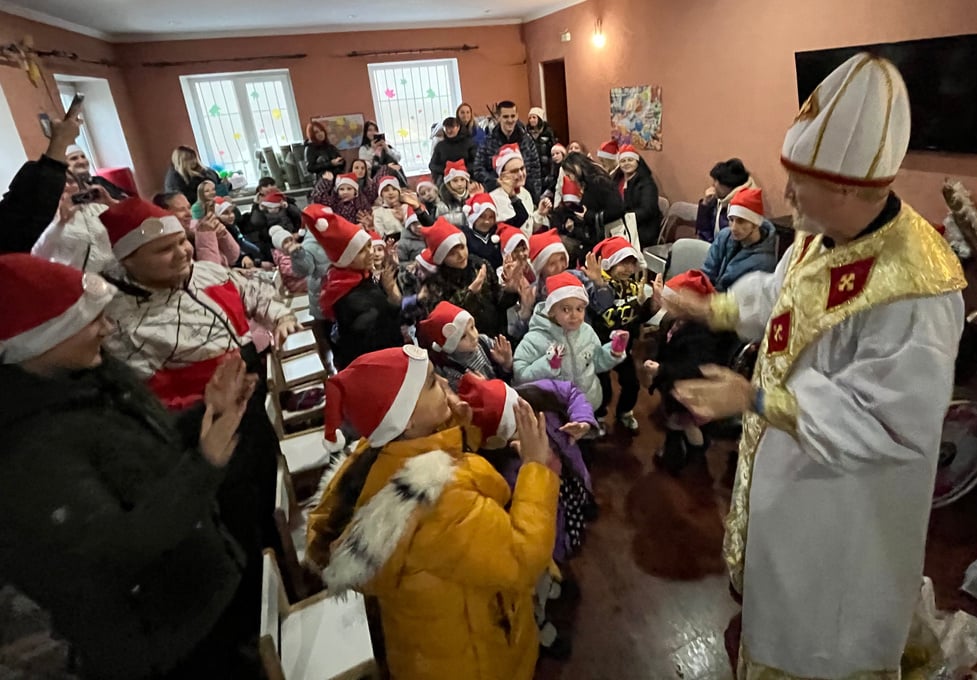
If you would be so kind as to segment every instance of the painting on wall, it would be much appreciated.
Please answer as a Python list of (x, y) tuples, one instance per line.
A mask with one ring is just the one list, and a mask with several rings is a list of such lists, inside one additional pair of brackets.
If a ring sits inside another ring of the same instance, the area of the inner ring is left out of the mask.
[(631, 144), (637, 149), (662, 150), (662, 86), (638, 86), (611, 88), (610, 93), (611, 135), (619, 144)]
[(312, 122), (317, 122), (325, 126), (331, 143), (341, 150), (357, 149), (361, 144), (365, 120), (363, 114), (349, 114), (336, 116), (321, 116), (312, 118)]

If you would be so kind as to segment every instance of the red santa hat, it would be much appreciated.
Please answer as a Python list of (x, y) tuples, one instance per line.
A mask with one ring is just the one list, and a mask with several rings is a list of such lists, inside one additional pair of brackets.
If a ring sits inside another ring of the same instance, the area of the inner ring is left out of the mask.
[(416, 190), (419, 191), (425, 186), (437, 190), (437, 186), (428, 175), (419, 179), (416, 185)]
[(121, 261), (144, 245), (157, 239), (175, 234), (183, 234), (184, 230), (178, 218), (168, 211), (138, 197), (132, 197), (114, 204), (99, 215), (111, 242), (113, 253), (117, 260)]
[(582, 193), (578, 184), (571, 178), (565, 175), (561, 189), (562, 201), (569, 203), (580, 203)]
[(261, 201), (261, 206), (268, 208), (281, 208), (281, 203), (287, 200), (281, 191), (276, 190), (270, 192), (263, 197)]
[(529, 259), (534, 272), (539, 275), (542, 269), (551, 256), (556, 254), (563, 253), (569, 260), (569, 255), (556, 229), (550, 229), (550, 230), (533, 235), (528, 239), (529, 247)]
[(359, 191), (359, 184), (357, 176), (353, 173), (346, 173), (338, 176), (336, 180), (336, 190), (341, 186), (350, 186)]
[(226, 198), (218, 196), (214, 200), (214, 213), (216, 216), (220, 216), (226, 212), (233, 210), (234, 204)]
[(677, 275), (667, 281), (663, 290), (663, 295), (667, 296), (674, 295), (676, 291), (683, 290), (689, 290), (697, 293), (701, 295), (709, 295), (716, 292), (714, 286), (702, 270), (693, 269)]
[(728, 210), (728, 217), (739, 217), (759, 226), (764, 221), (764, 212), (762, 196), (762, 190), (759, 188), (747, 188), (740, 191), (731, 199)]
[(346, 421), (374, 447), (382, 447), (403, 433), (407, 426), (422, 390), (428, 378), (429, 357), (426, 351), (415, 345), (386, 349), (361, 355), (340, 372), (326, 381), (325, 436), (327, 450), (341, 450), (345, 443), (339, 428)]
[(501, 175), (507, 163), (516, 158), (522, 159), (522, 155), (519, 146), (515, 144), (507, 144), (502, 146), (493, 158), (493, 166), (497, 175)]
[(359, 226), (351, 223), (325, 206), (318, 204), (311, 204), (302, 210), (303, 223), (321, 245), (330, 261), (340, 268), (348, 267), (356, 256), (371, 240), (369, 234)]
[(520, 244), (524, 244), (528, 247), (530, 242), (520, 229), (507, 224), (500, 224), (497, 230), (497, 236), (499, 237), (500, 247), (503, 257), (511, 255)]
[(370, 238), (371, 243), (374, 247), (379, 246), (385, 246), (386, 244), (384, 238), (376, 231), (371, 229), (366, 231)]
[(616, 160), (618, 159), (619, 149), (618, 144), (616, 140), (612, 139), (601, 144), (598, 151), (598, 157), (603, 159)]
[(424, 337), (430, 340), (432, 349), (449, 354), (454, 353), (467, 328), (468, 323), (473, 320), (472, 315), (467, 311), (447, 301), (442, 301), (437, 304), (428, 317), (419, 323), (419, 327)]
[(419, 219), (414, 210), (412, 206), (407, 206), (406, 214), (404, 221), (404, 226), (407, 227), (411, 226), (412, 224), (419, 223)]
[(427, 247), (415, 257), (415, 261), (429, 274), (435, 274), (439, 269), (433, 259), (433, 255), (429, 249)]
[(435, 264), (441, 265), (448, 254), (453, 248), (466, 243), (466, 239), (463, 233), (443, 217), (438, 217), (433, 226), (426, 228), (422, 227), (420, 231), (428, 248), (432, 254), (432, 258)]
[(606, 239), (597, 244), (593, 249), (594, 254), (601, 258), (602, 269), (608, 271), (628, 258), (635, 258), (640, 264), (641, 260), (641, 256), (628, 240), (619, 236), (615, 236)]
[(472, 424), (481, 430), (483, 441), (495, 438), (502, 444), (512, 439), (516, 433), (516, 425), (514, 408), (519, 399), (518, 393), (503, 381), (498, 379), (487, 380), (467, 371), (461, 378), (458, 387), (458, 397), (472, 408)]
[(445, 166), (444, 177), (444, 182), (446, 183), (458, 177), (463, 177), (466, 179), (470, 180), (470, 174), (464, 160), (459, 160), (455, 161), (448, 161)]
[(617, 157), (619, 161), (625, 158), (631, 158), (635, 160), (640, 160), (640, 155), (632, 144), (625, 144), (619, 148)]
[(4, 292), (0, 302), (0, 363), (7, 364), (19, 363), (39, 356), (75, 335), (95, 320), (113, 298), (117, 289), (95, 273), (84, 273), (74, 268), (28, 255), (16, 253), (0, 255), (0, 285)]
[(399, 191), (401, 189), (399, 181), (395, 176), (387, 175), (380, 178), (377, 185), (377, 191), (379, 195), (387, 186), (391, 186), (395, 188)]
[(544, 312), (548, 314), (553, 306), (559, 302), (571, 298), (589, 302), (589, 298), (583, 283), (573, 274), (565, 271), (547, 278), (546, 283), (547, 295), (544, 306)]
[(551, 148), (551, 154), (556, 151), (561, 151), (565, 157), (568, 153), (566, 148), (563, 144), (559, 143), (555, 143)]
[[(480, 193), (470, 197), (463, 208), (468, 217), (468, 223), (470, 227), (487, 211), (491, 210), (495, 214), (497, 214), (496, 206), (491, 196), (486, 193)], [(498, 243), (498, 238), (493, 235), (493, 241)]]

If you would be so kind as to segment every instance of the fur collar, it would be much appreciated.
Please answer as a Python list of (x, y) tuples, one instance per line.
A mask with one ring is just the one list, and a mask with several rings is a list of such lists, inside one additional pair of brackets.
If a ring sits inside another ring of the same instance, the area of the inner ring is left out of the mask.
[(370, 501), (357, 510), (348, 528), (333, 549), (330, 563), (322, 575), (332, 595), (340, 595), (348, 590), (363, 586), (375, 577), (400, 543), (411, 518), (417, 510), (430, 508), (436, 503), (444, 489), (454, 476), (455, 460), (447, 451), (435, 450), (411, 458)]

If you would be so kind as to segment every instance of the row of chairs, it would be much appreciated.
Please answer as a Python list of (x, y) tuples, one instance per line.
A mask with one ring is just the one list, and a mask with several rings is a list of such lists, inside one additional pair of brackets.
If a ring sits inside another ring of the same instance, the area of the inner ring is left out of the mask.
[[(284, 406), (286, 393), (321, 388), (329, 373), (319, 355), (312, 331), (305, 328), (291, 336), (279, 347), (271, 347), (268, 358), (266, 411), (278, 436), (282, 453), (278, 462), (274, 519), (281, 543), (281, 555), (269, 550), (264, 553), (259, 648), (265, 672), (270, 680), (359, 680), (380, 678), (365, 600), (360, 594), (352, 593), (342, 598), (331, 597), (319, 578), (303, 566), (305, 548), (308, 501), (331, 460), (323, 445), (324, 434), (321, 418), (323, 407), (321, 402), (303, 410), (289, 411)], [(300, 324), (311, 325), (308, 295), (286, 296), (280, 287), (283, 298), (295, 313)]]

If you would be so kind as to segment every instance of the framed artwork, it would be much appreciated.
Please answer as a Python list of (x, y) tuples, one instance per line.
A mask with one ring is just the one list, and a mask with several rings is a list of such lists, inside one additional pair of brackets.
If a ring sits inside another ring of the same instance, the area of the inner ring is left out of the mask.
[(662, 86), (645, 86), (616, 87), (610, 90), (611, 135), (620, 144), (631, 144), (637, 149), (662, 150)]
[(363, 114), (348, 114), (346, 115), (313, 117), (311, 122), (317, 122), (325, 126), (330, 142), (341, 150), (357, 149), (361, 144), (365, 120)]

